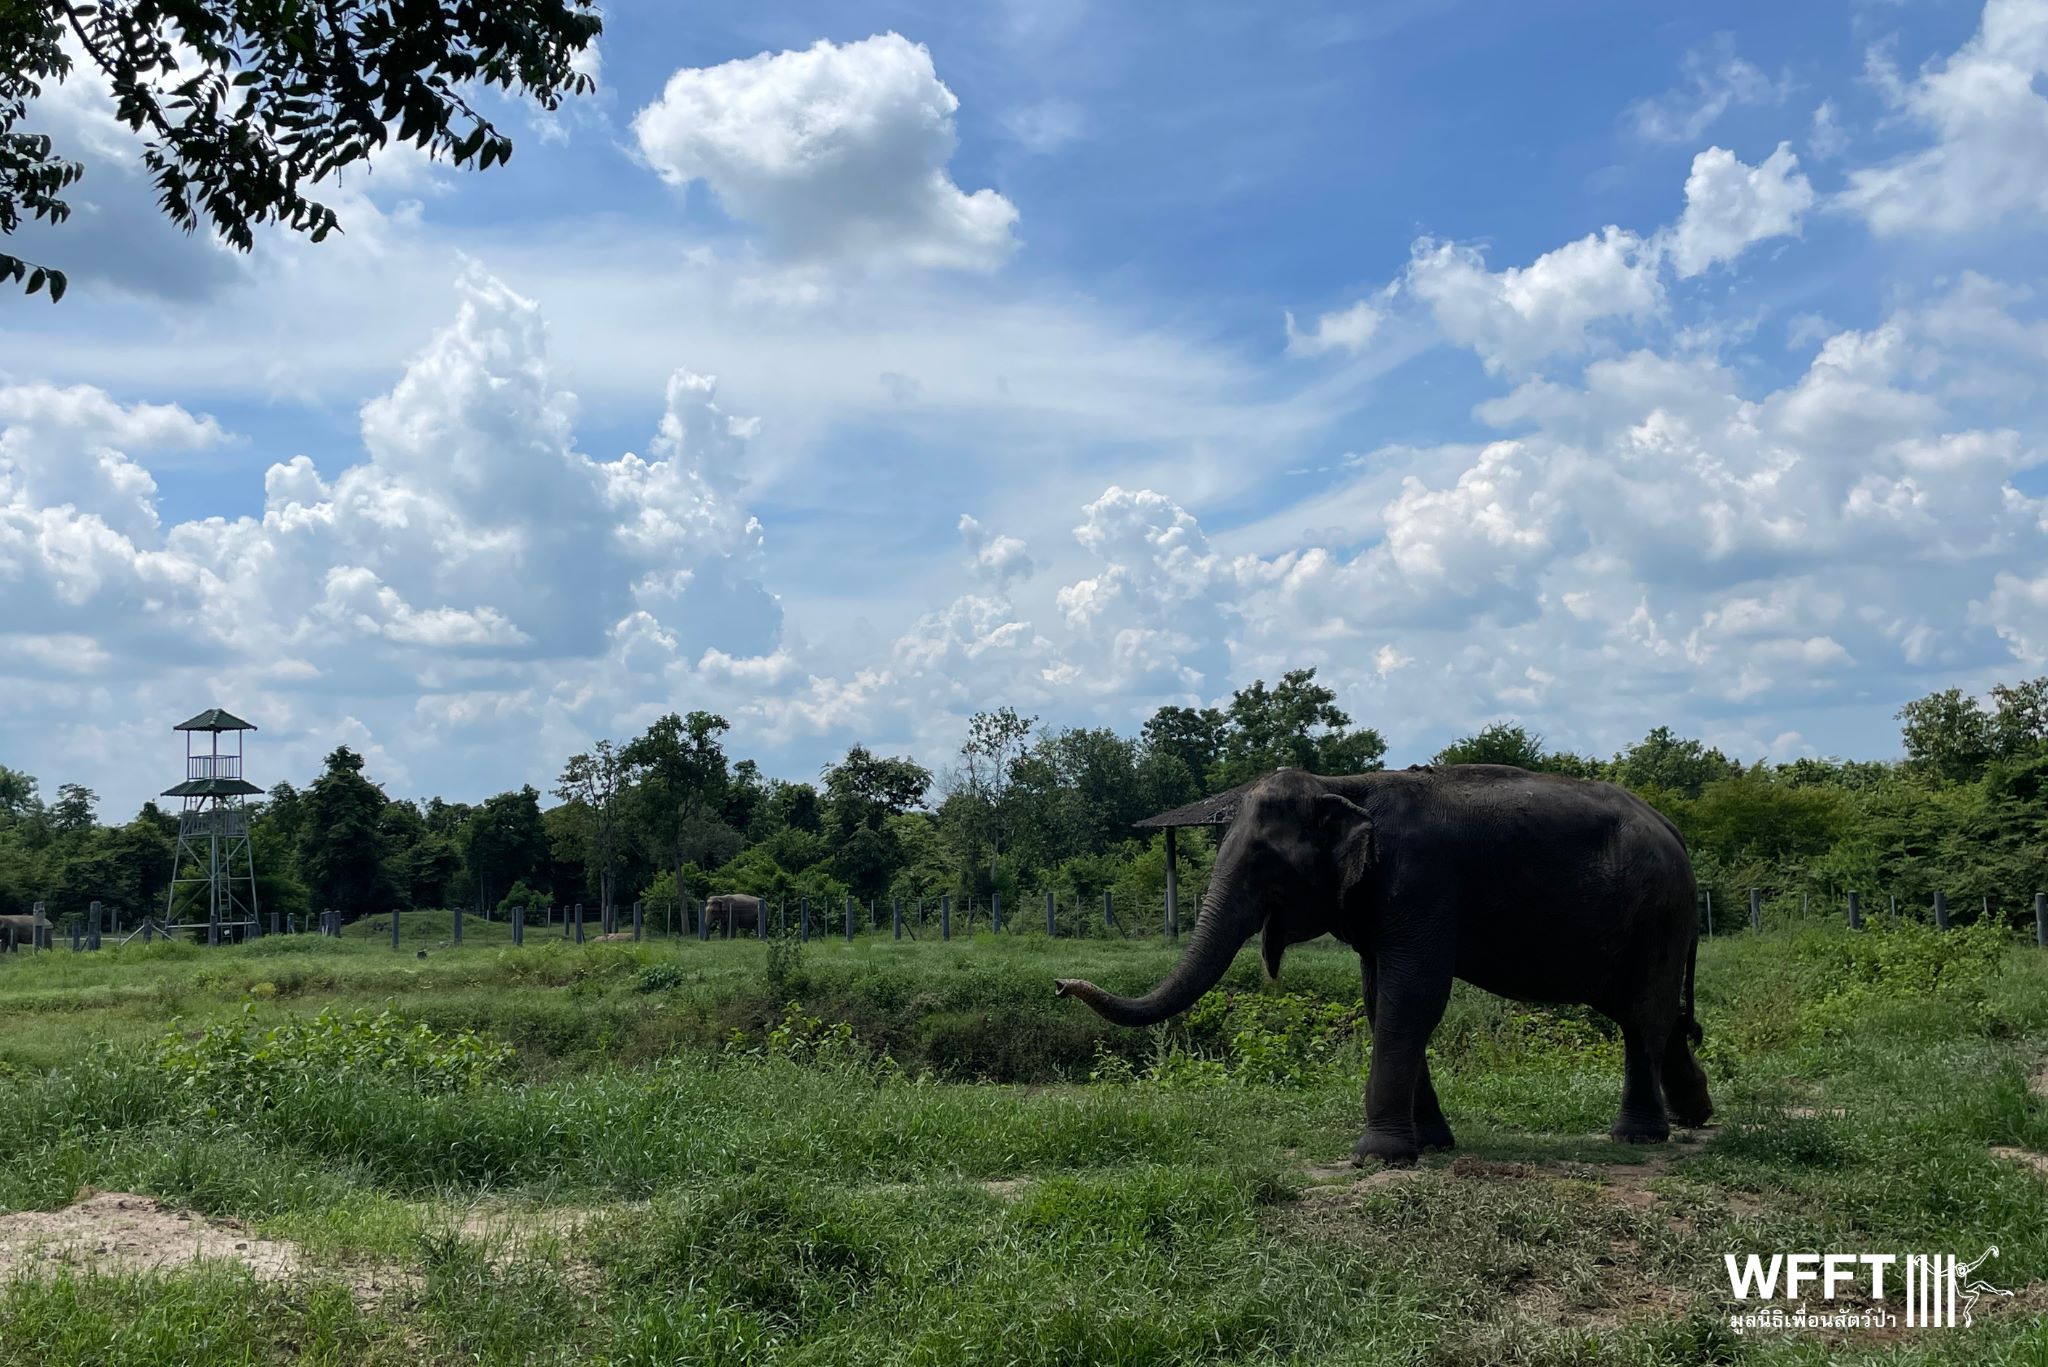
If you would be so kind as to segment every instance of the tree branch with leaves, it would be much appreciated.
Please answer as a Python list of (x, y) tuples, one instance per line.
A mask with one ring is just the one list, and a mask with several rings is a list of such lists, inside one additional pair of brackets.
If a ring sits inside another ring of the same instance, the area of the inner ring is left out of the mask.
[[(549, 111), (595, 85), (574, 63), (603, 27), (594, 0), (293, 0), (259, 4), (238, 0), (0, 0), (0, 235), (13, 235), (25, 217), (60, 225), (71, 212), (63, 193), (84, 174), (46, 135), (18, 130), (47, 84), (69, 79), (76, 59), (90, 64), (108, 82), (118, 119), (143, 140), (142, 158), (166, 217), (189, 232), (204, 225), (240, 251), (251, 250), (255, 226), (276, 222), (319, 241), (340, 228), (336, 213), (307, 192), (397, 139), (456, 167), (486, 169), (511, 157), (513, 142), (475, 105), (474, 96), (488, 87), (530, 98)], [(65, 272), (0, 251), (0, 279), (61, 299), (67, 284)]]

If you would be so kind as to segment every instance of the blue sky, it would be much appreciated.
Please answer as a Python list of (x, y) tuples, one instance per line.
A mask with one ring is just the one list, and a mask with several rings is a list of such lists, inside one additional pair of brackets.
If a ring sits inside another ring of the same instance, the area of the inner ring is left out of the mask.
[(1499, 718), (1601, 754), (1668, 722), (1746, 757), (1893, 753), (1899, 703), (1935, 688), (2031, 677), (2048, 661), (2048, 485), (2041, 444), (2043, 214), (2048, 214), (2048, 0), (1690, 8), (1601, 5), (1185, 6), (1164, 17), (1062, 0), (1009, 5), (614, 6), (598, 51), (599, 92), (554, 114), (500, 104), (518, 151), (506, 169), (466, 175), (396, 152), (331, 191), (347, 232), (323, 247), (268, 233), (246, 258), (161, 224), (99, 88), (83, 77), (46, 96), (30, 121), (89, 164), (70, 225), (24, 233), (20, 250), (71, 270), (70, 298), (0, 303), (0, 762), (90, 784), (125, 811), (176, 766), (169, 724), (215, 701), (260, 722), (259, 778), (307, 779), (334, 743), (357, 745), (394, 793), (470, 798), (551, 776), (572, 750), (700, 705), (733, 719), (732, 749), (802, 778), (858, 740), (944, 767), (973, 709), (1009, 703), (1054, 723), (1134, 727), (1162, 702), (1216, 702), (1250, 679), (1312, 663), (1404, 763)]

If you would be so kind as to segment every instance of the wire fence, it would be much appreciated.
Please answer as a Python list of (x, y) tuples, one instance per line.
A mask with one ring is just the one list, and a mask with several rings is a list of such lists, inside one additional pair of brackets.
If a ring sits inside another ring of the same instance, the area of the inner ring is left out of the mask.
[[(588, 939), (735, 939), (789, 936), (800, 941), (873, 938), (944, 941), (981, 932), (1003, 935), (1174, 941), (1179, 937), (1179, 910), (1170, 895), (1149, 906), (1119, 905), (1111, 892), (1094, 899), (1063, 899), (1048, 891), (1039, 902), (1007, 907), (999, 895), (984, 900), (951, 898), (793, 899), (679, 898), (650, 906), (640, 901), (587, 915), (584, 904), (511, 908), (505, 918), (450, 909), (448, 944), (461, 945), (466, 917), (508, 925), (511, 943), (522, 946), (532, 933), (582, 943)], [(275, 912), (180, 923), (145, 914), (124, 927), (119, 912), (94, 901), (83, 909), (52, 916), (39, 901), (29, 915), (0, 916), (0, 952), (90, 952), (118, 944), (191, 936), (211, 945), (252, 941), (268, 935), (341, 935), (345, 924), (388, 922), (391, 949), (402, 948), (401, 916), (422, 914), (393, 911), (348, 919), (333, 909), (299, 915)], [(1924, 922), (1946, 931), (1958, 918), (1945, 893), (1936, 892), (1924, 907), (1884, 894), (1882, 908), (1853, 891), (1829, 907), (1801, 893), (1796, 912), (1785, 897), (1767, 902), (1761, 890), (1752, 887), (1742, 908), (1716, 908), (1711, 891), (1702, 891), (1699, 909), (1702, 934), (1763, 933), (1765, 925), (1838, 918), (1854, 931), (1870, 923)], [(2035, 942), (2048, 950), (2048, 893), (2036, 892), (2031, 907)], [(1987, 895), (1965, 913), (2023, 924), (2025, 911), (1995, 907)]]

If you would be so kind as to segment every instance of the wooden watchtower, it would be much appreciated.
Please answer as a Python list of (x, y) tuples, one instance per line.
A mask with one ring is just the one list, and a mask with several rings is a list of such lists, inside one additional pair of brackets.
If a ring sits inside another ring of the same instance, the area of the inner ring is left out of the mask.
[[(166, 904), (166, 927), (177, 922), (181, 910), (194, 914), (204, 905), (209, 944), (219, 944), (224, 928), (240, 926), (248, 934), (259, 934), (257, 894), (246, 799), (263, 791), (243, 777), (243, 735), (256, 727), (216, 706), (174, 727), (186, 737), (186, 779), (163, 793), (182, 800), (173, 877)], [(223, 737), (232, 741), (232, 750), (223, 747)]]

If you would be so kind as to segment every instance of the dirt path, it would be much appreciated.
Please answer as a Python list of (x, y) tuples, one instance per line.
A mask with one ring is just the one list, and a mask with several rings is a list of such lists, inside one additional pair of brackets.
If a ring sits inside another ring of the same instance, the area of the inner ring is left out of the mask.
[[(0, 1279), (26, 1274), (50, 1274), (61, 1268), (88, 1268), (116, 1273), (173, 1272), (204, 1262), (239, 1265), (263, 1281), (287, 1281), (308, 1271), (308, 1262), (295, 1242), (255, 1237), (237, 1222), (170, 1208), (154, 1198), (132, 1193), (87, 1193), (62, 1210), (0, 1215)], [(381, 1267), (321, 1268), (344, 1279), (359, 1300), (372, 1299), (410, 1280), (404, 1273)]]

